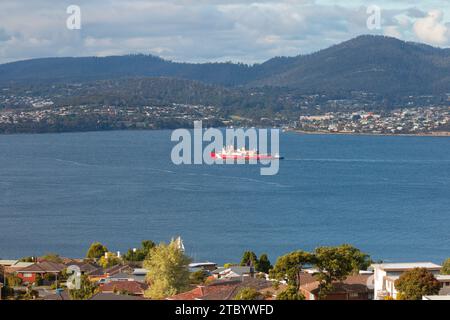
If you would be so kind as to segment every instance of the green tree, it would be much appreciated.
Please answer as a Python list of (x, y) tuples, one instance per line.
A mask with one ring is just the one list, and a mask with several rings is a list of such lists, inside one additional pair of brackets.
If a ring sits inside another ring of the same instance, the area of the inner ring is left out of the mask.
[(141, 242), (141, 248), (139, 248), (134, 251), (133, 249), (129, 249), (123, 256), (124, 260), (131, 262), (136, 261), (143, 261), (147, 256), (151, 250), (151, 249), (155, 247), (155, 243), (150, 240), (146, 240)]
[(234, 266), (238, 266), (238, 264), (234, 263), (226, 263), (222, 266), (225, 268), (229, 268)]
[(146, 279), (149, 285), (149, 289), (146, 290), (145, 295), (146, 296), (153, 299), (160, 299), (177, 294), (189, 288), (189, 270), (188, 266), (191, 261), (191, 259), (184, 254), (182, 250), (180, 250), (176, 242), (174, 240), (169, 244), (162, 243), (151, 250), (149, 255), (144, 261), (144, 267), (149, 270)]
[(271, 277), (275, 279), (282, 280), (287, 280), (288, 284), (295, 288), (296, 292), (298, 292), (300, 285), (300, 280), (301, 272), (304, 266), (305, 265), (313, 262), (313, 255), (307, 252), (299, 250), (300, 251), (295, 251), (285, 255), (278, 258), (274, 267), (270, 272)]
[(304, 296), (300, 293), (299, 292), (295, 286), (291, 285), (289, 285), (287, 289), (278, 294), (276, 298), (278, 300), (303, 300), (305, 299)]
[[(121, 264), (122, 262), (121, 258), (119, 258), (116, 254), (109, 252), (108, 253), (103, 255), (98, 261), (97, 264), (103, 268), (108, 268), (117, 265)], [(107, 254), (107, 258), (106, 256)]]
[(97, 290), (97, 286), (89, 280), (87, 276), (85, 275), (81, 275), (80, 284), (80, 288), (78, 289), (73, 289), (68, 291), (70, 296), (71, 300), (87, 300), (91, 298), (96, 292)]
[(37, 274), (35, 278), (34, 285), (37, 286), (41, 286), (43, 283), (43, 277), (39, 274)]
[(267, 273), (269, 273), (269, 270), (272, 269), (272, 266), (269, 259), (267, 253), (266, 255), (265, 253), (260, 256), (258, 264), (258, 268), (257, 271)]
[(325, 297), (333, 288), (333, 281), (342, 281), (346, 279), (348, 275), (355, 273), (362, 268), (366, 268), (367, 264), (370, 263), (369, 256), (363, 253), (357, 249), (349, 245), (340, 245), (342, 246), (330, 247), (322, 247), (316, 248), (314, 256), (315, 266), (319, 271), (319, 272), (316, 276), (320, 283), (319, 288), (320, 289), (319, 296), (321, 298)]
[(94, 259), (98, 259), (104, 255), (109, 250), (104, 245), (99, 242), (96, 242), (92, 243), (86, 255), (87, 258)]
[(28, 256), (29, 257), (24, 257), (18, 260), (21, 262), (34, 262), (35, 258), (34, 260), (34, 257)]
[(190, 274), (190, 283), (193, 284), (201, 284), (205, 282), (208, 276), (208, 274), (207, 272), (203, 270), (199, 270)]
[(416, 269), (409, 270), (403, 273), (395, 282), (395, 286), (398, 292), (400, 293), (399, 298), (403, 300), (421, 300), (424, 295), (435, 295), (439, 293), (440, 289), (440, 284), (435, 278), (433, 274), (424, 268), (414, 268)]
[(245, 251), (241, 260), (240, 265), (243, 266), (252, 266), (256, 269), (258, 269), (258, 259), (255, 253), (251, 251)]
[(247, 287), (241, 289), (234, 298), (234, 300), (257, 300), (261, 299), (262, 296), (260, 292), (259, 292), (253, 288), (247, 288)]
[(441, 271), (441, 274), (448, 275), (450, 275), (450, 258), (448, 258), (448, 259), (444, 261)]
[(22, 279), (16, 275), (14, 274), (9, 274), (7, 275), (6, 276), (6, 281), (5, 281), (7, 286), (12, 288), (18, 286), (22, 284)]

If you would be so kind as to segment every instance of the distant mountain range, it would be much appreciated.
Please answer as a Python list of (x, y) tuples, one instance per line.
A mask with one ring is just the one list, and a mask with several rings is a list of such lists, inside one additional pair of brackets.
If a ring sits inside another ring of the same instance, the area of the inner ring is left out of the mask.
[(441, 49), (422, 44), (406, 42), (387, 37), (365, 35), (339, 44), (312, 54), (293, 57), (277, 57), (260, 64), (249, 66), (244, 64), (226, 63), (205, 63), (199, 64), (171, 62), (154, 56), (142, 55), (132, 55), (107, 57), (59, 58), (50, 58), (27, 60), (0, 65), (0, 84), (17, 83), (36, 83), (89, 82), (99, 80), (113, 80), (138, 77), (165, 78), (174, 78), (202, 82), (206, 84), (241, 89), (261, 87), (287, 88), (301, 94), (320, 93), (330, 94), (357, 91), (371, 92), (379, 95), (396, 96), (450, 93), (450, 49)]

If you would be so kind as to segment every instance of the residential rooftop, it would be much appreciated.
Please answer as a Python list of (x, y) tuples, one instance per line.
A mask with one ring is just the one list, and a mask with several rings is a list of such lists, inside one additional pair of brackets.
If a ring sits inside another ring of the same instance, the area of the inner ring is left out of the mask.
[(439, 270), (443, 267), (441, 266), (431, 262), (410, 262), (408, 263), (389, 263), (375, 264), (371, 265), (375, 268), (378, 268), (383, 269), (389, 271), (394, 271), (398, 270), (398, 271), (411, 269), (418, 268), (434, 269)]

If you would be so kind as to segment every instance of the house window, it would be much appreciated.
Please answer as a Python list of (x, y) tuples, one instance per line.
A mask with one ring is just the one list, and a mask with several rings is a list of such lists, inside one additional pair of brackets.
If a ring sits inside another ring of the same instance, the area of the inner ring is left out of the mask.
[(27, 278), (31, 278), (32, 277), (32, 273), (25, 273), (24, 272), (23, 277)]
[(349, 295), (349, 297), (354, 298), (356, 298), (360, 295), (356, 292), (351, 292)]

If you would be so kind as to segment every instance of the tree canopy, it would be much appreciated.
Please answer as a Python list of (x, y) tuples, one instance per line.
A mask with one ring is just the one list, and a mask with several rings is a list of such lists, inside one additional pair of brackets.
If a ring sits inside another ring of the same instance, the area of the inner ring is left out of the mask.
[(441, 271), (441, 274), (448, 275), (450, 275), (450, 258), (449, 258), (444, 261)]
[(287, 289), (278, 294), (276, 298), (278, 300), (304, 300), (305, 298), (296, 288), (295, 286), (289, 285)]
[(108, 252), (107, 255), (105, 254), (102, 256), (100, 258), (97, 263), (103, 268), (108, 268), (113, 266), (118, 265), (122, 263), (122, 259), (120, 258), (115, 254), (111, 252)]
[(439, 293), (440, 289), (440, 283), (436, 279), (432, 273), (427, 270), (423, 268), (414, 268), (416, 269), (409, 270), (403, 273), (395, 282), (395, 287), (399, 293), (398, 298), (402, 300), (421, 300), (424, 295), (435, 295)]
[(86, 255), (87, 258), (94, 259), (98, 259), (104, 255), (108, 251), (107, 247), (102, 244), (99, 242), (95, 242), (93, 243), (92, 243)]
[(272, 267), (271, 263), (267, 254), (263, 253), (260, 257), (258, 262), (258, 266), (257, 271), (267, 273), (269, 273), (270, 269), (272, 269)]
[(97, 288), (95, 284), (90, 281), (86, 275), (81, 275), (80, 285), (80, 289), (73, 289), (68, 291), (69, 295), (72, 300), (87, 300), (91, 298), (96, 292)]
[(298, 250), (285, 255), (278, 258), (274, 267), (270, 273), (273, 278), (280, 280), (287, 280), (288, 284), (292, 285), (298, 292), (300, 285), (300, 275), (304, 265), (312, 263), (314, 258), (312, 254), (304, 251)]
[(243, 266), (252, 266), (256, 269), (258, 265), (258, 259), (256, 255), (253, 251), (245, 251), (241, 260), (240, 265)]
[(145, 295), (146, 296), (153, 299), (160, 299), (177, 294), (189, 288), (189, 271), (188, 266), (191, 261), (192, 260), (181, 251), (176, 242), (173, 241), (169, 244), (161, 243), (150, 250), (150, 253), (144, 261), (144, 267), (149, 270), (146, 280), (149, 285), (149, 289), (146, 290)]
[(333, 247), (320, 247), (315, 249), (314, 256), (314, 265), (320, 271), (316, 276), (320, 283), (320, 295), (322, 297), (332, 290), (332, 285), (334, 281), (342, 281), (346, 279), (348, 275), (366, 269), (370, 263), (369, 256), (358, 249), (350, 245), (344, 244), (344, 245)]
[(144, 261), (151, 249), (155, 247), (155, 243), (153, 241), (149, 240), (143, 240), (141, 244), (141, 248), (137, 248), (136, 250), (130, 249), (123, 256), (124, 260), (132, 262), (135, 261)]

